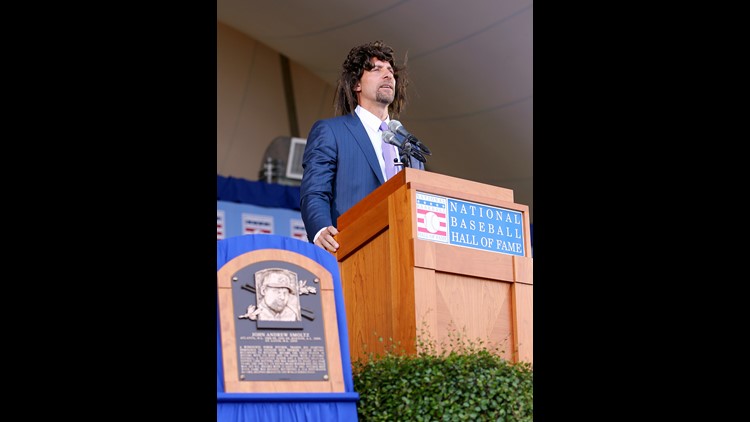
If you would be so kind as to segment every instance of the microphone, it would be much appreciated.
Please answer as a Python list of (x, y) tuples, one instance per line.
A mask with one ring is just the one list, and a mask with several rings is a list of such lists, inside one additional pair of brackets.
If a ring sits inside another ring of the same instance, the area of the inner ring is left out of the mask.
[(425, 157), (409, 142), (400, 140), (393, 132), (387, 131), (382, 132), (382, 137), (385, 142), (389, 144), (394, 145), (404, 154), (409, 155), (424, 163), (426, 162)]
[(409, 151), (408, 154), (409, 155), (415, 158), (419, 161), (423, 163), (426, 163), (426, 158), (422, 155), (423, 154), (415, 149)]
[[(384, 130), (381, 135), (383, 141), (389, 144), (397, 147), (399, 155), (397, 158), (394, 158), (394, 166), (404, 166), (409, 167), (409, 163), (407, 157), (408, 155), (402, 147), (402, 142), (398, 141), (394, 133), (386, 130)], [(388, 163), (385, 164), (388, 165)]]
[(403, 141), (399, 140), (393, 132), (389, 131), (383, 131), (382, 134), (382, 139), (387, 143), (394, 145), (400, 149), (401, 149), (405, 146), (404, 145)]
[(430, 150), (423, 144), (413, 135), (408, 132), (401, 123), (400, 121), (396, 120), (390, 120), (388, 126), (390, 130), (400, 135), (405, 138), (407, 142), (411, 142), (412, 143), (421, 150), (421, 152), (427, 155), (431, 155)]

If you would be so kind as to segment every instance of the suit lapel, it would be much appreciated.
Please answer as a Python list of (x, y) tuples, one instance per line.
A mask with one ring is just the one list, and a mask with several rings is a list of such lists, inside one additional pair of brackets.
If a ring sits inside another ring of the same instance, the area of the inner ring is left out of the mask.
[(359, 146), (373, 172), (379, 180), (381, 184), (385, 182), (379, 164), (377, 157), (369, 137), (363, 125), (358, 116), (354, 113), (346, 115), (345, 124), (351, 133)]

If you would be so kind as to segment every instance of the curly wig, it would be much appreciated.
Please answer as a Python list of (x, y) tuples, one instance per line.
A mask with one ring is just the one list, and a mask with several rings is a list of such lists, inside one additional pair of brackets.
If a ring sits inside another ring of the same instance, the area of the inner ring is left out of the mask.
[(396, 65), (394, 57), (394, 49), (378, 40), (354, 47), (350, 51), (342, 66), (342, 72), (337, 84), (334, 100), (334, 109), (335, 115), (342, 115), (352, 113), (358, 104), (354, 88), (360, 80), (365, 70), (370, 70), (374, 67), (370, 60), (374, 57), (380, 60), (389, 62), (393, 69), (396, 82), (396, 88), (393, 102), (389, 106), (389, 115), (393, 118), (398, 118), (401, 111), (405, 108), (407, 101), (406, 88), (409, 83), (406, 70), (406, 56), (403, 65)]

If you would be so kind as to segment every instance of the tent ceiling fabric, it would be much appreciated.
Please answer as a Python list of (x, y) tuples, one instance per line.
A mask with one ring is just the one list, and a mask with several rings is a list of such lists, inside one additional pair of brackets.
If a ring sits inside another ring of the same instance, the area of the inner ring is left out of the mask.
[(427, 161), (426, 170), (514, 190), (515, 202), (530, 206), (533, 223), (533, 24), (533, 2), (525, 0), (399, 0), (376, 2), (341, 0), (305, 0), (271, 1), (217, 0), (217, 17), (219, 21), (273, 48), (334, 86), (339, 75), (341, 64), (352, 46), (379, 39), (394, 47), (399, 64), (406, 58), (410, 79), (409, 102), (399, 120), (434, 153)]

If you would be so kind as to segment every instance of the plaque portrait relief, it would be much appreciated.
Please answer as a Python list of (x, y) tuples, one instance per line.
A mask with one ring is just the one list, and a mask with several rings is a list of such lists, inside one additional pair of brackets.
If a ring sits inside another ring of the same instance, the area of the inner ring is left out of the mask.
[(253, 320), (270, 321), (301, 321), (301, 308), (299, 298), (299, 286), (297, 280), (297, 274), (289, 270), (278, 268), (269, 268), (255, 272), (255, 281), (256, 304), (249, 306), (245, 315), (239, 317)]

